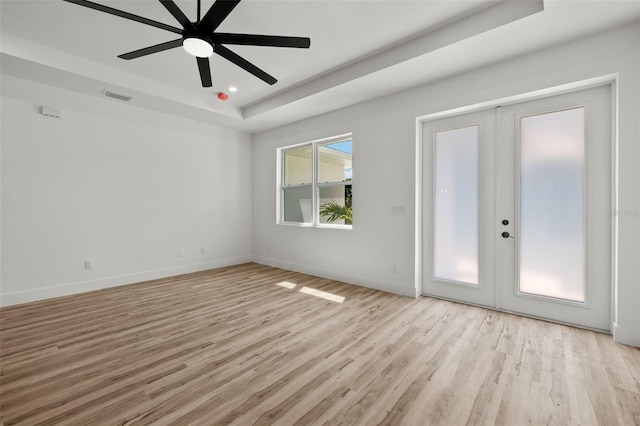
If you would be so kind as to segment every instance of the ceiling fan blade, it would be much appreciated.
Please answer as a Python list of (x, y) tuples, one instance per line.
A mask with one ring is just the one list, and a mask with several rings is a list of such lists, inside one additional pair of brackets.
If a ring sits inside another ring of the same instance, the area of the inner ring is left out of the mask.
[(278, 81), (275, 78), (246, 60), (230, 50), (223, 46), (219, 44), (215, 44), (214, 48), (214, 52), (233, 63), (266, 82), (271, 85), (275, 84)]
[(175, 3), (173, 0), (159, 0), (162, 4), (174, 17), (185, 29), (188, 28), (195, 29), (191, 22), (182, 11)]
[(163, 51), (182, 46), (182, 39), (178, 39), (148, 47), (130, 52), (124, 54), (118, 55), (119, 58), (128, 60), (137, 58), (151, 54)]
[(213, 32), (224, 20), (239, 3), (241, 0), (216, 0), (215, 2), (208, 11), (198, 25), (198, 29), (203, 31), (203, 34), (207, 34)]
[(196, 57), (201, 80), (203, 87), (212, 87), (212, 81), (210, 67), (209, 58)]
[(89, 8), (134, 21), (172, 32), (178, 34), (183, 34), (183, 29), (178, 28), (168, 25), (136, 15), (116, 9), (96, 3), (86, 0), (62, 0), (64, 1)]
[(212, 37), (214, 43), (240, 45), (267, 46), (281, 47), (304, 48), (310, 48), (310, 38), (304, 37), (292, 37), (284, 36), (264, 35), (244, 34), (222, 33), (214, 33)]

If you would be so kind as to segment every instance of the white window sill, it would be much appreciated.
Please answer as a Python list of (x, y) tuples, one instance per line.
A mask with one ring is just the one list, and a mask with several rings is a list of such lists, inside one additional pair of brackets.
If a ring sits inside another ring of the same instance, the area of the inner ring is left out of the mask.
[(310, 228), (331, 229), (348, 230), (352, 230), (353, 225), (332, 224), (321, 224), (315, 225), (308, 223), (283, 222), (278, 222), (277, 225), (294, 227), (305, 228)]

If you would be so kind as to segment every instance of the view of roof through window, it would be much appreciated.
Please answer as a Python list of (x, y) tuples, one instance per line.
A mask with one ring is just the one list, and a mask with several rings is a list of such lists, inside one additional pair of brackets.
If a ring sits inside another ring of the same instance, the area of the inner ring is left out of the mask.
[(342, 157), (344, 166), (344, 180), (352, 180), (352, 168), (351, 164), (352, 146), (352, 139), (346, 140), (322, 145), (322, 149), (323, 148), (334, 151), (335, 157)]

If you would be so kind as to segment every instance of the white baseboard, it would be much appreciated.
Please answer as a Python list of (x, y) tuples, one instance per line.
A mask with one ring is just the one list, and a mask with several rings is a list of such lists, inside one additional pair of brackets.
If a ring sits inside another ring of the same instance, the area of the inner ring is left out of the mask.
[(416, 298), (416, 290), (412, 287), (406, 287), (395, 285), (391, 283), (377, 280), (372, 278), (346, 274), (336, 271), (309, 265), (300, 264), (292, 262), (260, 256), (253, 256), (253, 262), (260, 264), (302, 273), (365, 287), (414, 298)]
[(614, 323), (613, 332), (613, 338), (615, 342), (627, 345), (636, 347), (640, 347), (640, 330), (636, 327), (622, 327)]
[(75, 294), (135, 283), (184, 274), (251, 262), (252, 256), (244, 256), (242, 257), (228, 258), (193, 264), (142, 272), (102, 278), (94, 280), (69, 283), (49, 287), (45, 287), (24, 291), (5, 294), (0, 295), (0, 306), (8, 306)]

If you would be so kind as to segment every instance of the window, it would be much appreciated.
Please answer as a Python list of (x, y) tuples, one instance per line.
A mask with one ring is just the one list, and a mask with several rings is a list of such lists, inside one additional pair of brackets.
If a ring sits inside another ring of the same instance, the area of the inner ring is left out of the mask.
[(351, 228), (353, 222), (352, 212), (352, 139), (350, 134), (279, 149), (280, 163), (279, 203), (280, 209), (278, 216), (279, 223)]

